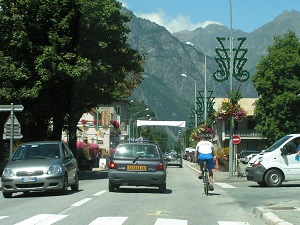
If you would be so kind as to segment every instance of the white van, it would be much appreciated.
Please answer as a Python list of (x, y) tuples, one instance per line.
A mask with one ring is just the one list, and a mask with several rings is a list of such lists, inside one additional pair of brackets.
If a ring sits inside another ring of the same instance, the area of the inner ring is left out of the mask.
[(246, 174), (248, 180), (257, 182), (259, 185), (264, 186), (274, 187), (281, 186), (283, 181), (295, 181), (300, 180), (300, 164), (299, 157), (295, 156), (297, 146), (296, 142), (296, 138), (300, 138), (300, 134), (291, 134), (281, 138), (270, 147), (252, 158), (247, 165), (245, 170)]

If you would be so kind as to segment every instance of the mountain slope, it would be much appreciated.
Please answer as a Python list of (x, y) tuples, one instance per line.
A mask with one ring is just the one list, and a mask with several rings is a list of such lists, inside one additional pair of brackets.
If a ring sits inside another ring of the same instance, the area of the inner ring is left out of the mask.
[[(189, 123), (189, 116), (194, 106), (194, 80), (196, 81), (197, 91), (204, 91), (204, 73), (205, 69), (204, 60), (205, 56), (201, 50), (186, 44), (185, 42), (189, 41), (204, 50), (208, 56), (207, 61), (207, 91), (213, 91), (213, 97), (226, 97), (230, 86), (228, 81), (220, 83), (215, 81), (212, 76), (218, 68), (214, 58), (216, 57), (215, 48), (219, 46), (216, 37), (229, 37), (230, 33), (229, 29), (223, 26), (217, 25), (211, 25), (204, 28), (199, 28), (193, 31), (183, 31), (172, 34), (163, 27), (144, 19), (138, 18), (133, 15), (133, 17), (129, 25), (131, 30), (128, 40), (131, 46), (145, 55), (146, 62), (145, 63), (144, 81), (135, 91), (131, 98), (138, 101), (144, 101), (156, 113), (158, 120), (185, 120)], [(244, 47), (248, 48), (247, 56), (248, 60), (244, 68), (248, 70), (252, 76), (258, 62), (267, 52), (267, 46), (272, 45), (274, 35), (280, 35), (284, 33), (288, 30), (294, 30), (299, 36), (300, 32), (300, 27), (297, 22), (300, 21), (300, 13), (296, 11), (285, 11), (273, 20), (251, 33), (247, 33), (240, 30), (233, 30), (233, 37), (247, 37)], [(243, 97), (258, 97), (250, 80), (250, 79), (243, 83), (234, 81), (233, 87), (236, 88), (241, 85), (243, 93)], [(180, 75), (183, 73), (194, 79), (185, 78)]]

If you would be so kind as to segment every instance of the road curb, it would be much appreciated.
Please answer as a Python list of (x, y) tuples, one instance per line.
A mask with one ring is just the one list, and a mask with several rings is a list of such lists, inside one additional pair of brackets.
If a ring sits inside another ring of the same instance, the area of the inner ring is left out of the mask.
[(270, 210), (263, 207), (255, 207), (253, 211), (256, 217), (257, 217), (263, 220), (266, 224), (273, 225), (293, 225), (293, 224), (286, 221), (282, 219), (281, 219), (277, 216)]

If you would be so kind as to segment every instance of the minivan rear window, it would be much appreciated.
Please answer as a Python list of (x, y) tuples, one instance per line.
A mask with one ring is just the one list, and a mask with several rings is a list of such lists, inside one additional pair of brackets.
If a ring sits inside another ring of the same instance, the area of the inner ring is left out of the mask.
[(149, 145), (135, 145), (129, 144), (131, 145), (120, 145), (116, 150), (114, 156), (116, 158), (133, 158), (137, 157), (142, 158), (157, 158), (159, 157), (158, 150), (156, 147), (157, 146)]

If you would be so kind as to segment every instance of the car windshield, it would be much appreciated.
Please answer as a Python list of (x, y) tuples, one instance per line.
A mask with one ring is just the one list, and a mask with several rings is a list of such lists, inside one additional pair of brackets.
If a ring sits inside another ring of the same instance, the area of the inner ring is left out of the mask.
[(114, 157), (119, 158), (137, 158), (135, 157), (142, 158), (157, 158), (159, 157), (158, 150), (155, 145), (136, 145), (132, 144), (128, 145), (124, 144), (119, 146), (118, 147), (115, 152)]
[(288, 135), (283, 137), (277, 141), (269, 148), (265, 151), (264, 150), (264, 154), (266, 152), (271, 152), (275, 150), (279, 147), (285, 142), (293, 136)]
[(59, 144), (32, 144), (30, 145), (20, 145), (16, 150), (13, 155), (12, 160), (22, 160), (40, 158), (60, 158)]

